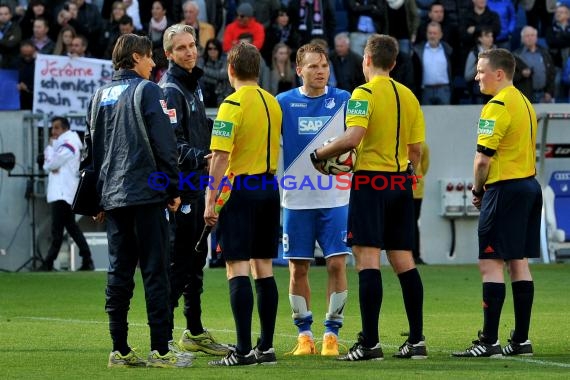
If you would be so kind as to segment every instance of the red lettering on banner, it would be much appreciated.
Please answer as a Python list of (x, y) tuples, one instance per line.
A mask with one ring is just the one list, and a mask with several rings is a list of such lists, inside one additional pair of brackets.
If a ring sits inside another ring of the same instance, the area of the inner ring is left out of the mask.
[(49, 75), (53, 77), (78, 77), (93, 76), (92, 68), (75, 67), (70, 63), (68, 63), (62, 67), (56, 67), (57, 61), (51, 61), (45, 60), (46, 65), (41, 69), (41, 76)]

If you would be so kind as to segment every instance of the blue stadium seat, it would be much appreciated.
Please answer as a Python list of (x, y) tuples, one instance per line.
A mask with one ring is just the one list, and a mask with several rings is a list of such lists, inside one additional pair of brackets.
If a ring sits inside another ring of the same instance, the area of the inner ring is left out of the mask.
[(544, 206), (545, 212), (546, 230), (548, 242), (548, 249), (551, 257), (560, 258), (562, 250), (566, 251), (570, 250), (570, 171), (555, 171), (552, 174), (548, 185), (544, 191)]

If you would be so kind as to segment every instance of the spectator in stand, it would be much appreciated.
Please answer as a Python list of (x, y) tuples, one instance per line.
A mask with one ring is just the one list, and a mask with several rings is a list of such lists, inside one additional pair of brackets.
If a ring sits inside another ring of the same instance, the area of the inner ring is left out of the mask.
[(90, 57), (91, 55), (87, 51), (88, 45), (88, 41), (86, 37), (81, 35), (77, 35), (77, 36), (73, 38), (68, 55), (75, 58), (84, 57)]
[(168, 67), (168, 62), (163, 47), (163, 35), (165, 30), (170, 26), (174, 24), (173, 20), (168, 17), (167, 10), (166, 1), (162, 0), (157, 0), (152, 3), (151, 16), (148, 26), (147, 33), (148, 36), (151, 40), (153, 45), (153, 59), (156, 65), (153, 69), (153, 73), (151, 77), (157, 82)]
[(103, 54), (101, 50), (106, 46), (99, 46), (100, 35), (102, 30), (103, 22), (101, 15), (98, 8), (95, 5), (86, 3), (85, 0), (72, 0), (78, 7), (78, 11), (77, 22), (84, 27), (83, 35), (88, 38), (88, 42), (91, 50), (94, 56), (99, 57)]
[[(260, 87), (261, 87), (267, 91), (270, 87), (270, 68), (265, 62), (262, 57), (262, 60), (260, 64), (260, 68), (259, 73), (260, 74), (258, 82)], [(238, 42), (244, 42), (252, 45), (253, 37), (251, 33), (243, 33), (238, 36)]]
[(37, 52), (36, 48), (32, 41), (26, 40), (20, 44), (20, 54), (18, 66), (19, 70), (19, 82), (17, 86), (20, 94), (20, 110), (31, 110), (33, 105), (34, 76), (35, 72), (35, 63)]
[(28, 2), (27, 0), (2, 0), (0, 3), (3, 5), (7, 5), (10, 9), (12, 16), (12, 21), (17, 24), (18, 24), (25, 13)]
[(427, 19), (421, 22), (417, 32), (416, 43), (424, 42), (427, 41), (426, 30), (427, 32), (427, 25), (431, 22), (437, 22), (441, 24), (443, 36), (442, 40), (446, 42), (456, 51), (458, 51), (459, 43), (457, 36), (457, 25), (452, 24), (446, 14), (446, 10), (441, 2), (436, 0), (431, 4), (427, 15)]
[(49, 24), (47, 20), (43, 17), (39, 17), (34, 20), (32, 41), (36, 47), (38, 53), (43, 54), (52, 54), (55, 47), (55, 43), (48, 37), (49, 28)]
[(228, 80), (227, 67), (227, 57), (223, 52), (221, 42), (216, 39), (211, 39), (207, 41), (204, 53), (198, 66), (201, 67), (204, 73), (201, 79), (201, 85), (205, 107), (217, 108), (227, 96), (233, 92)]
[(72, 26), (77, 34), (85, 35), (89, 32), (87, 28), (78, 21), (78, 6), (72, 1), (66, 1), (61, 9), (57, 14), (56, 22), (52, 26), (50, 29), (50, 37), (56, 41), (62, 28), (66, 26)]
[(396, 65), (390, 73), (390, 75), (393, 79), (411, 89), (414, 94), (421, 92), (416, 85), (415, 80), (414, 69), (411, 56), (407, 54), (403, 54), (399, 51), (396, 60)]
[(263, 25), (256, 21), (253, 16), (254, 12), (253, 7), (248, 3), (242, 3), (237, 9), (237, 19), (228, 25), (226, 27), (223, 40), (223, 48), (224, 52), (228, 52), (232, 47), (238, 43), (240, 39), (240, 35), (247, 33), (251, 34), (252, 38), (252, 43), (259, 51), (262, 47), (265, 39), (265, 33)]
[(28, 39), (32, 37), (33, 33), (33, 29), (35, 18), (41, 17), (48, 21), (48, 27), (50, 26), (49, 24), (52, 19), (52, 17), (48, 9), (44, 0), (30, 0), (26, 11), (23, 17), (20, 22), (20, 26), (22, 33), (22, 39)]
[(441, 25), (436, 22), (431, 22), (427, 27), (427, 42), (414, 45), (414, 54), (412, 58), (415, 65), (414, 71), (417, 77), (416, 83), (421, 83), (422, 92), (421, 97), (421, 105), (443, 105), (450, 104), (451, 98), (452, 73), (451, 58), (453, 50), (450, 45), (442, 40), (442, 32)]
[(554, 61), (554, 63), (559, 69), (563, 69), (570, 52), (570, 10), (568, 5), (567, 5), (561, 3), (557, 5), (553, 22), (546, 32), (546, 42), (548, 43), (549, 51)]
[(291, 57), (291, 48), (284, 43), (280, 42), (274, 46), (269, 85), (268, 91), (273, 95), (290, 90), (296, 86), (296, 76), (295, 71)]
[(539, 31), (540, 38), (546, 36), (546, 30), (551, 26), (553, 18), (553, 14), (556, 8), (557, 0), (521, 0), (520, 3), (525, 9), (527, 25), (533, 27)]
[(112, 5), (112, 10), (108, 20), (102, 21), (103, 27), (103, 31), (99, 41), (99, 45), (103, 51), (102, 57), (104, 56), (106, 48), (113, 42), (117, 40), (120, 34), (119, 27), (119, 21), (122, 17), (127, 15), (126, 12), (126, 8), (125, 4), (121, 1), (114, 1)]
[(299, 44), (303, 45), (316, 38), (324, 39), (328, 46), (333, 46), (336, 26), (335, 4), (333, 0), (290, 0), (288, 6), (288, 13), (290, 17), (290, 22), (293, 28), (299, 32), (300, 38)]
[(386, 9), (384, 0), (346, 0), (345, 5), (348, 16), (348, 31), (350, 35), (350, 46), (353, 52), (360, 55), (363, 53), (365, 44), (370, 35), (375, 33), (384, 34), (386, 30), (385, 15)]
[(517, 55), (513, 54), (516, 63), (514, 76), (513, 77), (513, 85), (523, 93), (525, 97), (531, 100), (533, 96), (533, 88), (532, 71), (530, 67)]
[(215, 32), (214, 27), (210, 24), (206, 22), (199, 20), (200, 10), (199, 6), (197, 2), (193, 0), (189, 0), (184, 3), (183, 8), (184, 17), (183, 24), (189, 25), (193, 27), (196, 35), (196, 42), (198, 46), (198, 54), (202, 55), (207, 41), (215, 37)]
[(472, 0), (439, 0), (442, 4), (445, 10), (446, 17), (452, 26), (458, 28), (462, 19), (462, 15), (466, 14), (473, 6)]
[(517, 55), (529, 66), (531, 72), (533, 85), (533, 96), (529, 99), (534, 103), (549, 103), (554, 102), (555, 88), (555, 80), (556, 70), (552, 58), (549, 53), (547, 48), (537, 45), (538, 33), (534, 27), (526, 26), (521, 31), (521, 38), (522, 46), (514, 52)]
[(126, 14), (132, 18), (134, 27), (138, 30), (142, 30), (143, 28), (140, 18), (139, 4), (138, 0), (123, 0), (123, 4), (124, 3), (126, 7)]
[(75, 30), (72, 26), (68, 25), (61, 28), (61, 29), (58, 35), (53, 53), (54, 55), (58, 55), (65, 56), (70, 52), (71, 46), (73, 40), (77, 35)]
[(144, 32), (136, 29), (134, 25), (131, 17), (125, 14), (119, 21), (119, 35), (116, 40), (109, 44), (104, 54), (104, 58), (108, 59), (112, 59), (112, 53), (119, 37), (123, 35), (129, 34), (144, 35)]
[(461, 41), (461, 48), (459, 52), (460, 67), (464, 67), (464, 63), (469, 52), (475, 47), (476, 43), (475, 32), (477, 28), (481, 28), (484, 26), (490, 26), (493, 32), (493, 36), (497, 36), (501, 34), (501, 24), (499, 16), (497, 13), (492, 11), (487, 5), (487, 0), (473, 0), (473, 5), (460, 19), (459, 26), (459, 33)]
[(478, 56), (480, 52), (493, 48), (495, 48), (492, 29), (488, 26), (483, 26), (475, 31), (477, 38), (477, 45), (469, 53), (465, 64), (464, 77), (471, 95), (471, 104), (486, 104), (490, 97), (481, 93), (479, 83), (475, 79), (477, 72), (477, 68)]
[(17, 65), (19, 50), (19, 46), (22, 38), (21, 34), (21, 30), (18, 24), (12, 22), (12, 12), (9, 6), (0, 4), (0, 69), (17, 69)]
[[(202, 12), (198, 16), (198, 20), (211, 24), (215, 28), (216, 34), (220, 31), (224, 24), (224, 20), (223, 16), (224, 12), (224, 5), (222, 0), (208, 0), (204, 3), (202, 2), (198, 4)], [(177, 22), (184, 19), (183, 12), (183, 5), (186, 0), (172, 0), (171, 5), (169, 10), (173, 20)]]
[(385, 20), (388, 26), (387, 29), (387, 34), (397, 39), (399, 46), (399, 51), (405, 54), (411, 54), (413, 44), (415, 44), (417, 31), (420, 21), (415, 0), (387, 0), (387, 10)]
[(284, 43), (292, 49), (292, 55), (294, 55), (299, 46), (299, 36), (297, 30), (291, 26), (289, 16), (287, 12), (287, 8), (282, 7), (277, 13), (273, 23), (265, 29), (265, 40), (262, 48), (260, 51), (263, 58), (264, 58), (267, 65), (272, 65), (272, 59), (273, 47), (279, 43)]
[(517, 17), (515, 9), (512, 0), (488, 0), (487, 5), (491, 11), (494, 11), (499, 16), (501, 28), (501, 33), (498, 35), (494, 35), (494, 41), (497, 48), (503, 48), (509, 50), (511, 49), (511, 39), (516, 27)]
[(561, 101), (568, 102), (570, 102), (570, 59), (567, 59), (565, 67), (563, 69), (561, 77), (562, 91), (562, 97)]
[(282, 7), (280, 0), (239, 0), (238, 2), (239, 4), (248, 3), (255, 9), (254, 13), (255, 19), (265, 27), (263, 28), (268, 28), (274, 19), (277, 13)]
[(334, 70), (337, 83), (336, 87), (347, 91), (351, 93), (355, 88), (365, 83), (365, 79), (362, 70), (362, 61), (363, 57), (351, 50), (350, 45), (351, 41), (347, 33), (342, 33), (336, 34), (335, 41), (334, 50), (330, 57), (330, 62), (332, 66), (332, 71)]

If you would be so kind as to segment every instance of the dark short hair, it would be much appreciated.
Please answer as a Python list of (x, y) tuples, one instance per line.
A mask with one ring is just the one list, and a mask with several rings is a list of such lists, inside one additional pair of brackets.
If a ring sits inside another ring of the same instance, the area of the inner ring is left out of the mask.
[(512, 80), (514, 74), (516, 63), (515, 59), (513, 55), (510, 51), (500, 48), (495, 49), (491, 49), (483, 51), (478, 54), (478, 59), (488, 59), (490, 67), (494, 70), (500, 69), (504, 71), (507, 79)]
[(260, 61), (261, 57), (259, 51), (254, 45), (244, 42), (240, 42), (232, 47), (228, 54), (228, 64), (232, 66), (236, 77), (241, 80), (257, 80), (260, 72)]
[(322, 45), (317, 43), (312, 42), (302, 46), (297, 50), (296, 57), (296, 65), (300, 67), (307, 53), (316, 53), (324, 56), (328, 61), (328, 55), (325, 49)]
[(118, 20), (119, 25), (134, 25), (133, 18), (125, 14)]
[(60, 122), (62, 127), (67, 130), (70, 129), (70, 124), (68, 119), (64, 117), (60, 116), (56, 116), (51, 119), (51, 123), (53, 124), (54, 122), (59, 121)]
[(397, 40), (393, 37), (386, 35), (374, 34), (368, 38), (364, 51), (364, 52), (371, 57), (373, 66), (385, 70), (390, 70), (395, 63), (399, 48)]
[(140, 36), (133, 34), (125, 34), (118, 38), (112, 53), (112, 62), (115, 70), (122, 69), (131, 69), (135, 67), (135, 62), (132, 55), (135, 53), (145, 56), (152, 56), (152, 42), (147, 36)]

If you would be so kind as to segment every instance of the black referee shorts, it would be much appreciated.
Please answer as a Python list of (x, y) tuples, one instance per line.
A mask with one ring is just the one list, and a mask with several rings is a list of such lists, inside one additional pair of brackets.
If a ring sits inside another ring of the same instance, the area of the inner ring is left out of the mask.
[(237, 176), (234, 180), (234, 184), (229, 199), (222, 209), (220, 213), (216, 230), (216, 238), (220, 246), (225, 261), (257, 259), (272, 259), (277, 257), (280, 231), (280, 201), (278, 187), (272, 185), (273, 175), (266, 174), (251, 176)]
[(527, 258), (540, 258), (540, 234), (542, 199), (542, 192), (539, 184), (533, 176), (532, 178), (503, 181), (489, 186), (483, 197), (478, 229), (479, 241), (479, 259), (501, 259), (506, 261)]
[(389, 250), (412, 250), (415, 241), (414, 230), (415, 223), (412, 187), (412, 181), (408, 179), (406, 173), (397, 173), (366, 171), (359, 171), (353, 174), (349, 206), (347, 246), (361, 246), (374, 247)]

